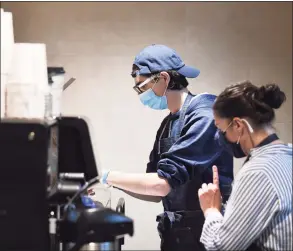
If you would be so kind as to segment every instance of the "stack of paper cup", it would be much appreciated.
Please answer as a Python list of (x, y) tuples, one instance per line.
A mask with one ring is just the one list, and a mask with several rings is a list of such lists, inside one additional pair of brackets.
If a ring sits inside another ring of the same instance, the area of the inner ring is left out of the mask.
[(21, 43), (15, 43), (13, 51), (12, 68), (12, 73), (8, 78), (6, 89), (7, 94), (6, 98), (7, 98), (6, 116), (12, 118), (34, 118), (43, 119), (45, 114), (45, 96), (47, 91), (48, 83), (46, 49), (45, 44)]
[(1, 119), (5, 117), (6, 109), (6, 90), (7, 76), (6, 74), (2, 74), (1, 72), (1, 95), (0, 100), (1, 98), (1, 104), (0, 108), (1, 112), (1, 117), (0, 117)]
[(2, 10), (1, 8), (1, 97), (0, 95), (1, 103), (0, 109), (1, 111), (1, 118), (4, 117), (5, 113), (5, 96), (7, 80), (9, 74), (11, 74), (11, 68), (13, 48), (14, 43), (13, 22), (12, 13), (8, 12), (4, 12), (3, 8)]

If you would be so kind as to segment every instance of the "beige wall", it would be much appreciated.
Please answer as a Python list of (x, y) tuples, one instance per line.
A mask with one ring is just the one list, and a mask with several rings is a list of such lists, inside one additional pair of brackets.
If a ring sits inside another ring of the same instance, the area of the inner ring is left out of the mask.
[[(175, 48), (187, 63), (198, 67), (202, 72), (199, 78), (191, 81), (190, 89), (196, 93), (205, 91), (217, 94), (228, 84), (237, 81), (247, 79), (258, 85), (265, 84), (269, 81), (277, 82), (287, 94), (288, 101), (277, 114), (277, 126), (283, 139), (292, 143), (292, 2), (275, 3), (271, 2), (214, 3), (193, 2), (185, 3), (137, 3), (133, 2), (123, 3), (37, 3), (1, 3), (6, 10), (13, 11), (16, 42), (46, 42), (49, 65), (59, 65), (64, 66), (69, 76), (77, 77), (77, 81), (64, 94), (63, 113), (89, 116), (95, 131), (95, 139), (103, 168), (130, 171), (144, 172), (149, 154), (157, 128), (164, 114), (143, 107), (132, 89), (133, 81), (129, 75), (134, 57), (144, 46), (154, 43), (162, 43)], [(114, 202), (120, 195), (126, 198), (127, 214), (135, 219), (135, 237), (126, 240), (125, 250), (158, 249), (159, 241), (156, 230), (155, 215), (161, 212), (161, 205), (141, 202), (130, 198), (117, 191), (113, 191)]]

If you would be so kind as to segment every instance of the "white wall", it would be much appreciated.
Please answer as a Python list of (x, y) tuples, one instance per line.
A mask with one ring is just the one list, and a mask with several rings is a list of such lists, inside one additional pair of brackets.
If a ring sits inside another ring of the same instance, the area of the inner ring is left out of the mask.
[[(280, 85), (287, 95), (288, 101), (277, 114), (277, 128), (285, 141), (292, 141), (292, 2), (266, 2), (216, 3), (212, 2), (158, 3), (145, 2), (141, 3), (130, 2), (126, 3), (83, 3), (77, 2), (73, 3), (33, 2), (29, 3), (11, 2), (2, 2), (1, 6), (13, 12), (16, 37), (16, 42), (42, 42), (47, 44), (48, 61), (51, 66), (63, 65), (69, 76), (77, 77), (77, 81), (65, 92), (63, 110), (65, 114), (77, 114), (89, 117), (95, 131), (95, 139), (103, 168), (144, 173), (157, 128), (165, 114), (144, 108), (132, 89), (133, 81), (129, 75), (134, 57), (144, 46), (154, 43), (162, 43), (176, 49), (186, 63), (198, 67), (201, 71), (200, 78), (191, 81), (190, 89), (195, 93), (206, 91), (217, 94), (227, 85), (236, 81), (247, 79), (258, 85), (273, 81)], [(156, 230), (155, 216), (162, 211), (161, 205), (142, 202), (132, 199), (118, 191), (113, 191), (114, 205), (120, 196), (126, 197), (127, 214), (135, 220), (135, 237), (126, 239), (125, 250), (159, 250), (159, 240)], [(237, 160), (237, 169), (240, 165)]]

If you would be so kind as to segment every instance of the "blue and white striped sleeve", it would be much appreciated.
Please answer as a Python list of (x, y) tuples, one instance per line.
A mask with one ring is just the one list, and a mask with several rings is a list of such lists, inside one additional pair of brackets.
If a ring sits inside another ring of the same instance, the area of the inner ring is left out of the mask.
[(278, 199), (275, 191), (265, 174), (263, 172), (251, 170), (244, 173), (235, 183), (224, 216), (220, 214), (214, 213), (207, 214), (200, 241), (202, 242), (207, 250), (246, 250), (256, 239), (262, 231), (266, 228), (273, 216), (273, 212), (278, 209)]

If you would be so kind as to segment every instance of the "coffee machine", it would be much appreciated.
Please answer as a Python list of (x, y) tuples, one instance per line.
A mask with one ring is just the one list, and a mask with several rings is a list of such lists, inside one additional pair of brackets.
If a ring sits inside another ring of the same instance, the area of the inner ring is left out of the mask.
[(87, 196), (87, 189), (99, 181), (99, 174), (92, 143), (89, 125), (86, 119), (81, 117), (61, 117), (49, 120), (25, 119), (2, 119), (0, 125), (0, 250), (11, 251), (68, 251), (121, 250), (125, 235), (133, 236), (133, 220), (125, 215), (125, 203), (123, 198), (120, 199), (115, 209), (107, 208), (100, 203), (94, 202)]

